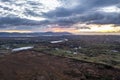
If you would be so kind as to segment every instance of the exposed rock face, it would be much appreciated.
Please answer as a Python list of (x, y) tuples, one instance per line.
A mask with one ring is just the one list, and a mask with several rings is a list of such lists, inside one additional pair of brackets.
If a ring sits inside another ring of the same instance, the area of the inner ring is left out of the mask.
[(55, 56), (41, 53), (33, 51), (23, 51), (8, 55), (7, 55), (1, 58), (0, 61), (0, 80), (119, 80), (120, 78), (120, 71), (119, 69), (115, 69), (109, 66), (98, 64), (92, 63), (88, 63), (83, 61), (73, 60), (75, 59), (70, 59), (62, 57)]

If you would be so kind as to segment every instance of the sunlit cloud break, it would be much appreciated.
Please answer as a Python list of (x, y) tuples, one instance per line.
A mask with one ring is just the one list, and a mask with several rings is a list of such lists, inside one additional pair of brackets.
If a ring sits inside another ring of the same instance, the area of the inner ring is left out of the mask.
[(97, 10), (100, 11), (108, 13), (120, 13), (120, 8), (119, 8), (116, 6), (107, 6), (109, 7), (104, 7)]
[(59, 2), (56, 0), (51, 0), (53, 1), (49, 0), (44, 1), (46, 0), (10, 0), (9, 2), (5, 1), (7, 2), (0, 2), (0, 8), (1, 6), (0, 11), (0, 16), (4, 17), (8, 16), (12, 17), (15, 16), (13, 17), (18, 17), (27, 19), (41, 21), (41, 20), (45, 20), (45, 18), (41, 16), (43, 12), (47, 12), (51, 10), (54, 10), (55, 8), (60, 6)]

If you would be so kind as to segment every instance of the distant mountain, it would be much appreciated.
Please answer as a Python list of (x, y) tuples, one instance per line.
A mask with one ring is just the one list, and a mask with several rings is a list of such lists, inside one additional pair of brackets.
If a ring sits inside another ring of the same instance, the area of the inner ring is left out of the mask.
[(61, 36), (68, 35), (72, 35), (72, 33), (66, 32), (45, 32), (31, 33), (10, 33), (4, 32), (0, 32), (0, 37), (33, 37), (46, 36)]

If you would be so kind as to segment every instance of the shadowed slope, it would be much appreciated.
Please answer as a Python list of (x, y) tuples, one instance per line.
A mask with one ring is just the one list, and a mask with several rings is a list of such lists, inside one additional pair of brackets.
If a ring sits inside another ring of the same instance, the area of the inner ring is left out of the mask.
[(119, 74), (120, 76), (120, 70), (112, 68), (112, 67), (104, 65), (99, 64), (89, 63), (83, 61), (73, 60), (75, 59), (70, 59), (62, 57), (55, 56), (41, 53), (33, 51), (23, 51), (19, 52), (5, 56), (4, 57), (0, 59), (0, 80), (118, 80), (120, 79)]

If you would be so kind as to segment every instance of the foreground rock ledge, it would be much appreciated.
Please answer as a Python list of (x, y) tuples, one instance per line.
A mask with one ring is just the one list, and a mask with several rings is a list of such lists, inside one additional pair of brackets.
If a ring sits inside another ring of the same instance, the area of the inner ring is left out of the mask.
[(51, 55), (38, 52), (32, 51), (20, 51), (22, 52), (18, 52), (4, 56), (5, 57), (0, 58), (0, 80), (119, 80), (120, 78), (120, 70), (118, 69), (112, 68), (112, 67), (100, 64), (90, 63), (82, 61), (80, 61), (72, 59), (61, 57)]

